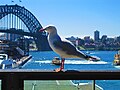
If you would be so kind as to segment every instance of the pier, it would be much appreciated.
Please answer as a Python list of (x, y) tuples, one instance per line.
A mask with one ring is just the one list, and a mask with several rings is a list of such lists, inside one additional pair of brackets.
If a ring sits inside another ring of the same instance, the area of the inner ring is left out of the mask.
[(30, 56), (29, 53), (29, 45), (27, 41), (28, 40), (23, 39), (25, 40), (22, 39), (17, 41), (12, 42), (7, 40), (0, 40), (0, 69), (8, 69), (21, 68), (26, 62), (32, 58), (31, 54)]

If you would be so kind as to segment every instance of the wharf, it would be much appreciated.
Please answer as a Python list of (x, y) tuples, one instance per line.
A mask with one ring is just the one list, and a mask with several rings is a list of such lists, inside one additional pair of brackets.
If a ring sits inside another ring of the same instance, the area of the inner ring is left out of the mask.
[(14, 41), (14, 42), (7, 40), (0, 40), (0, 69), (8, 69), (21, 68), (26, 62), (32, 58), (31, 54), (30, 56), (29, 53), (29, 46), (28, 42), (22, 39), (18, 39), (18, 41)]
[[(79, 85), (74, 84), (71, 80), (28, 80), (24, 81), (24, 90), (93, 90), (93, 86), (92, 85), (94, 84), (90, 83), (79, 83)], [(97, 85), (95, 85), (95, 90), (104, 90), (102, 88)]]
[(22, 67), (25, 63), (31, 59), (32, 57), (30, 54), (29, 56), (25, 56), (20, 59), (20, 60), (15, 63), (14, 63), (12, 68), (18, 68)]

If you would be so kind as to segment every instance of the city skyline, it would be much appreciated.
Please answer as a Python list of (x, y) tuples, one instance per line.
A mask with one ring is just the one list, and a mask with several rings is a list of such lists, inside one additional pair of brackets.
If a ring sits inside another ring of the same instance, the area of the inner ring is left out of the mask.
[[(77, 37), (77, 36), (69, 36), (65, 38), (70, 38), (73, 37), (73, 38), (81, 38), (81, 39), (84, 39), (85, 37), (89, 37), (89, 38), (94, 40), (97, 41), (97, 40), (100, 40), (103, 36), (106, 36), (107, 38), (116, 38), (116, 37), (120, 37), (120, 35), (119, 36), (110, 37), (110, 36), (108, 36), (107, 34), (104, 34), (102, 35), (100, 34), (101, 32), (97, 30), (96, 30), (93, 32), (93, 37), (90, 36), (89, 35), (85, 35), (82, 38), (81, 37)], [(95, 32), (97, 31), (97, 32), (99, 32), (99, 35), (97, 34), (97, 35), (95, 35)], [(97, 40), (94, 39), (97, 38)], [(96, 36), (98, 36), (96, 37)]]
[(1, 0), (0, 5), (11, 4), (9, 5), (17, 4), (23, 6), (36, 16), (35, 17), (39, 20), (39, 21), (43, 27), (49, 24), (52, 24), (56, 26), (58, 30), (58, 34), (63, 37), (73, 36), (82, 38), (85, 36), (91, 36), (92, 38), (94, 37), (94, 33), (92, 33), (96, 30), (100, 31), (100, 37), (103, 35), (108, 35), (106, 36), (112, 37), (119, 36), (120, 25), (119, 24), (120, 18), (120, 13), (119, 9), (120, 7), (119, 5), (120, 1), (118, 0), (62, 0), (58, 1), (54, 0), (33, 0), (29, 0), (29, 2), (28, 4), (28, 0), (20, 0), (23, 2), (19, 2), (19, 0), (13, 0), (15, 2), (11, 2), (12, 0)]

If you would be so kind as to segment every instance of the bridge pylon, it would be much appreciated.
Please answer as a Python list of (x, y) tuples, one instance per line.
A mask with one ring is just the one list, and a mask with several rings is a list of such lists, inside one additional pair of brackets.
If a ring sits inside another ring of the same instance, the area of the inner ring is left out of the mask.
[[(47, 36), (45, 35), (41, 35), (39, 31), (37, 34), (36, 32), (36, 40), (35, 38), (36, 45), (38, 49), (38, 51), (47, 51), (51, 50), (51, 49), (48, 43)], [(42, 42), (42, 43), (41, 44), (41, 42)]]

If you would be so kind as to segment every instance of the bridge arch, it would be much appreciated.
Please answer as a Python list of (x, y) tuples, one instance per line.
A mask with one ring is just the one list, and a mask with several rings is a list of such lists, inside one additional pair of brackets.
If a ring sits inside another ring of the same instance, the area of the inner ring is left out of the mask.
[(39, 31), (41, 27), (42, 28), (41, 24), (39, 22), (33, 14), (29, 11), (23, 7), (22, 7), (18, 5), (3, 5), (1, 6), (0, 7), (0, 19), (4, 17), (9, 14), (13, 14), (18, 17), (22, 20), (29, 30), (30, 32), (34, 33), (38, 32), (38, 29)]
[[(48, 50), (50, 49), (46, 38), (48, 37), (44, 34), (43, 36), (42, 32), (39, 32), (39, 31), (42, 27), (42, 26), (33, 14), (24, 7), (22, 7), (16, 4), (17, 5), (1, 5), (0, 8), (0, 19), (1, 19), (6, 16), (10, 14), (12, 14), (16, 16), (25, 24), (28, 29), (30, 33), (35, 34), (36, 34), (36, 37), (34, 37), (35, 43), (36, 41), (36, 45), (38, 49), (39, 50), (43, 50), (41, 51)], [(44, 42), (45, 45), (43, 45)]]

